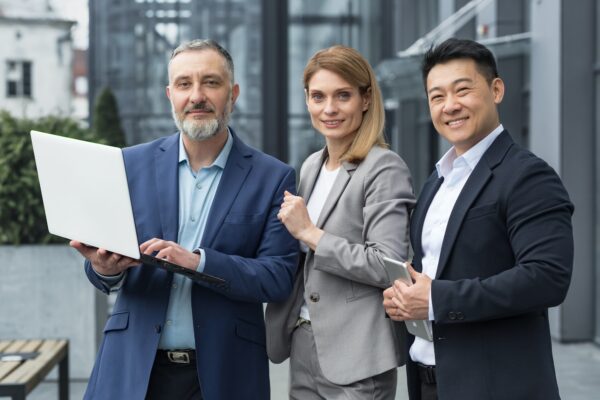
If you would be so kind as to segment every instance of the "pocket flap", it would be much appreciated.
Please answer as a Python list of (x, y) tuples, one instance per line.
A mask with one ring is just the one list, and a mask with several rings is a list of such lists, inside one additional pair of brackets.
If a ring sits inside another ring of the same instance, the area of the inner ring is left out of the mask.
[(120, 312), (122, 313), (117, 313), (110, 316), (106, 323), (104, 330), (105, 333), (110, 331), (123, 330), (127, 328), (128, 326), (129, 312)]

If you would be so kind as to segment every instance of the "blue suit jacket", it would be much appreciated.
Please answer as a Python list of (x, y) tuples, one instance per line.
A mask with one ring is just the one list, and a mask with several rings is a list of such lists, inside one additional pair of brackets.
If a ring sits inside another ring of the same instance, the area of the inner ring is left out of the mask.
[[(461, 192), (451, 213), (443, 241), (436, 278), (432, 283), (431, 293), (435, 320), (433, 326), (438, 396), (442, 400), (479, 400), (483, 399), (506, 400), (546, 400), (559, 398), (552, 356), (547, 309), (564, 301), (569, 286), (573, 260), (573, 238), (571, 225), (572, 205), (559, 177), (544, 161), (515, 144), (506, 130), (495, 140), (476, 166)], [(421, 239), (426, 213), (441, 183), (435, 171), (425, 184), (412, 217), (411, 240), (414, 251), (413, 265), (420, 271), (423, 253)], [(420, 399), (420, 392), (414, 362), (408, 361), (407, 368), (410, 399)]]
[[(246, 399), (269, 399), (268, 362), (265, 347), (265, 333), (262, 302), (283, 301), (290, 294), (297, 261), (297, 241), (292, 238), (276, 217), (285, 190), (295, 192), (295, 173), (292, 168), (273, 158), (247, 146), (233, 134), (233, 145), (212, 205), (202, 241), (198, 245), (206, 251), (205, 272), (225, 279), (230, 284), (226, 290), (195, 282), (192, 291), (192, 308), (197, 356), (198, 375), (205, 400)], [(144, 399), (169, 300), (172, 273), (149, 266), (129, 268), (112, 313), (105, 326), (104, 336), (86, 392), (85, 399)], [(139, 243), (154, 237), (177, 242), (178, 228), (178, 149), (179, 134), (123, 150)], [(87, 276), (96, 287), (105, 292), (109, 289), (96, 275), (86, 261)]]

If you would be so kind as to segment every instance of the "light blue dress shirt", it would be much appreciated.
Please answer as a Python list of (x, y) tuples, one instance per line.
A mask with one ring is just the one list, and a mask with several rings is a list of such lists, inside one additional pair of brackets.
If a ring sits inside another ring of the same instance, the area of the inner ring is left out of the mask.
[[(215, 160), (210, 166), (202, 168), (196, 172), (192, 170), (181, 136), (179, 146), (179, 219), (178, 242), (183, 248), (191, 251), (199, 247), (201, 242), (212, 203), (233, 144), (232, 134), (228, 132), (228, 138), (223, 148)], [(159, 344), (160, 349), (194, 349), (195, 345), (191, 301), (192, 281), (180, 274), (174, 274), (166, 317)], [(205, 252), (200, 248), (200, 263), (197, 270), (202, 272), (206, 263)]]
[[(183, 140), (181, 134), (179, 141), (179, 163), (178, 168), (179, 190), (179, 199), (178, 244), (184, 248), (191, 251), (198, 248), (201, 242), (212, 203), (233, 144), (232, 134), (228, 131), (228, 138), (223, 148), (215, 160), (210, 166), (202, 168), (198, 172), (193, 171), (183, 144)], [(195, 349), (195, 344), (191, 300), (192, 281), (180, 274), (174, 274), (171, 289), (166, 317), (159, 344), (159, 349)], [(119, 289), (125, 273), (114, 276), (105, 276), (96, 272), (98, 276), (111, 286), (111, 292)], [(203, 272), (206, 261), (204, 249), (200, 249), (200, 262), (196, 271)]]

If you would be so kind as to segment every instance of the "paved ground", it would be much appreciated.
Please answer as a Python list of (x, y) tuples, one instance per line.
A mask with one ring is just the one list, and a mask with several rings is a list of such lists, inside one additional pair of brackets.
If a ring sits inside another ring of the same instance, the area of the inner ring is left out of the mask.
[[(554, 354), (560, 391), (563, 400), (587, 400), (599, 398), (600, 388), (600, 347), (590, 343), (576, 344), (564, 344), (554, 343)], [(288, 377), (287, 363), (271, 366), (272, 400), (286, 400)], [(57, 384), (53, 382), (46, 382), (39, 385), (30, 395), (27, 400), (52, 400), (57, 398)], [(71, 400), (78, 400), (82, 398), (85, 388), (86, 382), (74, 382), (71, 383)], [(408, 398), (405, 392), (404, 370), (400, 368), (398, 392), (395, 400), (407, 400)]]

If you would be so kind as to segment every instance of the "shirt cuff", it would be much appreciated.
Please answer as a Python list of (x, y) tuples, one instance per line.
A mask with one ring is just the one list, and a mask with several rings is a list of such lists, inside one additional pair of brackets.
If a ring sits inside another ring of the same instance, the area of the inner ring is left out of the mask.
[(111, 275), (111, 276), (100, 274), (96, 270), (92, 269), (97, 276), (102, 282), (105, 286), (108, 291), (113, 292), (120, 290), (124, 280), (125, 271), (123, 271), (117, 275)]
[(204, 271), (206, 262), (205, 252), (203, 249), (199, 248), (194, 251), (195, 253), (200, 255), (200, 261), (198, 266), (196, 270), (197, 272), (201, 272), (202, 273)]
[(119, 282), (123, 277), (124, 273), (123, 271), (116, 275), (105, 275), (101, 274), (95, 270), (94, 270), (92, 266), (92, 269), (97, 276), (102, 280), (109, 284), (115, 284)]
[(431, 290), (430, 288), (429, 298), (428, 303), (429, 301), (429, 311), (428, 309), (429, 319), (430, 321), (434, 321), (435, 320), (434, 315), (433, 307), (432, 302)]

